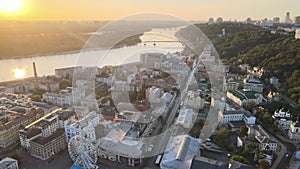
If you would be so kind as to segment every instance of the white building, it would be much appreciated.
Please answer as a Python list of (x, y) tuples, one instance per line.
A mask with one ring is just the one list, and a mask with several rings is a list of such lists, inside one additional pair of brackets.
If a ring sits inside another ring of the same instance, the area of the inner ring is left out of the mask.
[(300, 25), (300, 16), (296, 16), (295, 18), (294, 16), (294, 24), (299, 25)]
[(290, 12), (287, 12), (286, 15), (285, 20), (285, 24), (291, 24), (292, 22), (291, 18), (290, 17)]
[(233, 79), (234, 78), (230, 78), (228, 79), (224, 78), (223, 87), (223, 91), (233, 90), (237, 90), (239, 85), (240, 84)]
[(151, 87), (147, 89), (146, 88), (145, 94), (146, 100), (150, 102), (151, 103), (160, 103), (161, 101), (161, 99), (160, 99), (163, 93), (163, 90), (160, 88), (158, 88), (154, 86)]
[(0, 161), (0, 168), (3, 169), (19, 169), (18, 165), (18, 161), (9, 157), (6, 157)]
[(290, 127), (293, 121), (292, 118), (291, 113), (290, 115), (289, 111), (285, 111), (282, 107), (282, 109), (276, 110), (273, 115), (272, 117), (278, 122), (278, 127), (282, 130), (288, 130)]
[(263, 87), (264, 87), (260, 80), (258, 79), (252, 78), (252, 77), (248, 75), (247, 78), (245, 78), (243, 82), (244, 82), (244, 90), (248, 91), (252, 91), (262, 93), (263, 91)]
[(270, 78), (270, 84), (274, 85), (275, 86), (279, 85), (279, 79), (278, 78), (273, 76), (273, 77)]
[(258, 142), (258, 148), (261, 149), (265, 148), (268, 144), (270, 150), (273, 151), (277, 151), (278, 145), (277, 141), (276, 140), (269, 137), (263, 136), (257, 136), (255, 137)]
[(231, 111), (219, 111), (218, 119), (221, 124), (225, 124), (229, 122), (238, 121), (243, 121), (246, 123), (244, 124), (250, 125), (255, 124), (256, 120), (256, 119), (250, 112), (246, 111), (239, 111), (233, 110)]
[(178, 117), (176, 121), (176, 124), (178, 124), (185, 128), (192, 128), (192, 127), (194, 123), (193, 116), (195, 116), (195, 114), (193, 110), (191, 109), (181, 109), (179, 113)]
[(109, 133), (104, 137), (101, 138), (98, 142), (98, 153), (101, 158), (108, 159), (112, 161), (119, 162), (123, 162), (128, 163), (129, 166), (133, 166), (140, 165), (142, 161), (142, 158), (143, 152), (147, 151), (150, 145), (146, 145), (149, 143), (145, 143), (141, 140), (135, 140), (134, 138), (130, 137), (126, 137), (126, 133), (130, 130), (131, 126), (119, 126), (116, 128), (111, 129)]
[(273, 23), (276, 24), (280, 23), (280, 18), (278, 17), (274, 17), (273, 19)]
[(208, 25), (214, 24), (214, 19), (213, 18), (209, 18), (208, 23)]
[(95, 112), (90, 112), (90, 113), (86, 115), (83, 119), (71, 121), (64, 126), (64, 128), (66, 136), (66, 141), (68, 142), (71, 137), (78, 135), (85, 137), (86, 137), (92, 142), (96, 140), (96, 138), (95, 127), (100, 124), (100, 119), (101, 119), (100, 115)]
[(161, 162), (160, 164), (160, 168), (163, 169), (177, 168), (180, 169), (189, 169), (191, 166), (194, 156), (199, 156), (200, 154), (200, 140), (186, 135), (178, 135), (180, 136), (171, 137), (167, 146)]
[(188, 91), (187, 98), (186, 96), (185, 104), (183, 104), (187, 107), (189, 107), (193, 109), (198, 110), (202, 108), (203, 108), (205, 100), (204, 102), (204, 99), (201, 99), (201, 97), (199, 95), (192, 91)]
[(298, 119), (297, 121), (292, 123), (289, 130), (288, 135), (289, 139), (298, 143), (300, 142), (300, 123)]

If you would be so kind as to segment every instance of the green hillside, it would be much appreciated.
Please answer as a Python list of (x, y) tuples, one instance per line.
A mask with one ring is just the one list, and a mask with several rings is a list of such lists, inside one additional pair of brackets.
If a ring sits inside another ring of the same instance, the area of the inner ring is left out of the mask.
[[(212, 24), (214, 25), (201, 24), (195, 25), (198, 27), (207, 35), (218, 52), (221, 58), (224, 59), (225, 64), (229, 64), (233, 72), (237, 71), (237, 64), (246, 63), (252, 66), (260, 66), (270, 71), (263, 77), (262, 81), (267, 81), (268, 78), (273, 75), (279, 78), (281, 83), (286, 85), (288, 89), (282, 90), (300, 105), (300, 40), (296, 40), (294, 37), (294, 33), (286, 34), (271, 34), (271, 31), (253, 25), (237, 23), (225, 23), (223, 24)], [(226, 31), (226, 36), (219, 36), (222, 32), (223, 27)]]

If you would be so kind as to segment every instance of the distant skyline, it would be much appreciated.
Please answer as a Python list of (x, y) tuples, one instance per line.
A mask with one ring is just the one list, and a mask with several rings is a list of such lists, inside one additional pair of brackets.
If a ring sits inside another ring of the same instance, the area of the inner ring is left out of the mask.
[[(18, 12), (13, 12), (9, 13), (4, 11), (0, 11), (0, 19), (26, 19), (49, 20), (112, 20), (139, 13), (148, 12), (152, 12), (163, 13), (177, 16), (187, 20), (195, 20), (206, 21), (211, 17), (215, 19), (220, 16), (225, 20), (232, 20), (236, 19), (242, 21), (249, 17), (252, 19), (262, 19), (266, 18), (271, 19), (278, 16), (283, 22), (286, 12), (290, 12), (292, 18), (295, 16), (300, 16), (300, 1), (296, 0), (287, 1), (277, 0), (253, 0), (249, 1), (235, 0), (159, 0), (112, 0), (108, 1), (94, 0), (32, 0), (18, 0), (22, 4)], [(15, 0), (0, 0), (0, 8), (1, 10), (4, 1), (17, 1)]]

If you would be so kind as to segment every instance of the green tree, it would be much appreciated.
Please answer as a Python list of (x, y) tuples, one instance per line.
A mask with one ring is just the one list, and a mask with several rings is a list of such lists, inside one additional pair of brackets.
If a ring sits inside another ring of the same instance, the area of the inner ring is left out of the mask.
[(270, 169), (271, 166), (270, 166), (269, 162), (265, 160), (261, 160), (259, 163), (259, 165), (258, 169)]
[(246, 110), (251, 111), (252, 111), (256, 103), (252, 100), (250, 100), (245, 107)]
[(225, 128), (220, 128), (222, 129), (219, 129), (218, 133), (213, 137), (216, 144), (222, 147), (226, 147), (227, 145), (228, 140), (230, 136), (229, 130)]
[(31, 100), (35, 102), (41, 102), (41, 96), (37, 95), (33, 95), (32, 97), (31, 95)]
[(232, 156), (232, 158), (231, 159), (235, 161), (241, 162), (242, 163), (247, 164), (250, 162), (243, 156)]
[(61, 80), (59, 83), (59, 89), (61, 90), (66, 88), (67, 87), (72, 87), (72, 82), (68, 80)]
[(240, 129), (239, 136), (243, 137), (247, 135), (248, 129), (246, 126), (241, 126)]

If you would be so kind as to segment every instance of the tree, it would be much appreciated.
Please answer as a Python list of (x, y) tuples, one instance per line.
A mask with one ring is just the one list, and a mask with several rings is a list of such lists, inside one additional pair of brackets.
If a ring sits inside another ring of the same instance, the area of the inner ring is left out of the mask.
[(270, 166), (269, 162), (265, 160), (261, 160), (259, 163), (259, 165), (258, 169), (270, 169), (271, 166)]
[(226, 147), (227, 145), (228, 140), (230, 136), (229, 130), (225, 128), (220, 128), (222, 129), (219, 129), (218, 133), (214, 136), (214, 140), (216, 144), (222, 147)]
[(61, 90), (66, 88), (67, 87), (71, 87), (72, 86), (72, 82), (67, 80), (63, 80), (59, 82), (59, 89)]
[(231, 159), (235, 161), (241, 162), (242, 163), (247, 164), (250, 162), (247, 160), (246, 159), (244, 156), (232, 156), (232, 158)]
[(246, 126), (242, 126), (241, 125), (240, 130), (239, 136), (243, 137), (247, 135), (248, 129)]
[(245, 107), (246, 110), (251, 111), (252, 111), (256, 103), (252, 100), (250, 100)]
[(38, 95), (33, 95), (32, 97), (31, 95), (31, 100), (35, 102), (41, 102), (41, 97)]

